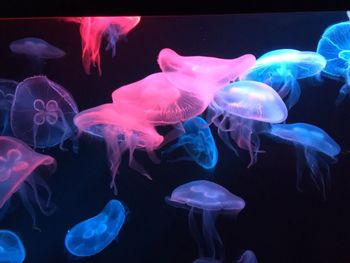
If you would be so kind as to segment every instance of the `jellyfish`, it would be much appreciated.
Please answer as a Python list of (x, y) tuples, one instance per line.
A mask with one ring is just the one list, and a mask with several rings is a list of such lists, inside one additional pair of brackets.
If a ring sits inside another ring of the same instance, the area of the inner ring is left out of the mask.
[(71, 254), (80, 257), (85, 257), (97, 254), (107, 247), (113, 240), (115, 240), (124, 224), (127, 213), (123, 205), (120, 201), (114, 199), (109, 201), (100, 213), (93, 217), (79, 223), (69, 230), (65, 238), (65, 247)]
[(240, 257), (236, 263), (258, 263), (257, 259), (253, 251), (249, 250), (246, 250)]
[(332, 78), (339, 79), (343, 79), (345, 83), (339, 90), (339, 94), (336, 100), (337, 105), (345, 99), (349, 94), (350, 80), (349, 75), (350, 77), (349, 69), (350, 63), (350, 21), (338, 23), (327, 28), (324, 32), (318, 43), (317, 49), (317, 53), (323, 55), (328, 62), (323, 70), (324, 75)]
[(104, 138), (107, 147), (107, 151), (110, 163), (110, 168), (112, 175), (111, 187), (116, 195), (117, 191), (115, 183), (115, 177), (118, 172), (122, 156), (125, 152), (129, 151), (129, 166), (150, 179), (152, 179), (146, 170), (133, 157), (134, 151), (138, 149), (146, 151), (151, 160), (155, 162), (159, 162), (154, 152), (163, 141), (163, 136), (157, 133), (154, 127), (144, 120), (132, 117), (134, 115), (129, 115), (118, 112), (118, 108), (113, 104), (105, 104), (85, 110), (76, 115), (74, 119), (74, 123), (78, 127), (80, 135), (83, 132), (93, 135), (97, 135)]
[(116, 44), (120, 37), (124, 36), (136, 26), (140, 21), (141, 17), (137, 16), (122, 16), (118, 17), (86, 17), (68, 18), (63, 19), (69, 22), (75, 22), (80, 24), (80, 33), (82, 41), (82, 58), (84, 69), (87, 74), (90, 74), (90, 70), (91, 66), (98, 67), (99, 75), (103, 74), (102, 73), (100, 63), (100, 48), (103, 36), (105, 37), (108, 43), (106, 47), (106, 51), (111, 50), (112, 52), (112, 57), (114, 57), (116, 52)]
[(197, 94), (206, 93), (212, 96), (216, 91), (234, 81), (240, 76), (253, 66), (256, 60), (254, 55), (249, 54), (243, 55), (237, 58), (231, 59), (226, 59), (213, 57), (199, 56), (181, 56), (174, 51), (168, 48), (163, 48), (158, 55), (158, 63), (162, 71), (170, 81), (180, 89), (183, 89)]
[(329, 164), (337, 162), (336, 156), (340, 153), (340, 146), (322, 129), (313, 125), (305, 123), (295, 123), (293, 124), (276, 124), (272, 125), (271, 129), (266, 131), (268, 135), (273, 136), (271, 137), (282, 141), (294, 144), (297, 156), (297, 189), (301, 191), (301, 181), (304, 170), (307, 166), (310, 175), (318, 190), (322, 190), (325, 197), (326, 189), (330, 180), (329, 175)]
[(218, 151), (213, 137), (207, 122), (199, 116), (187, 121), (183, 124), (185, 133), (179, 137), (178, 142), (174, 144), (161, 153), (164, 154), (168, 154), (173, 151), (180, 147), (184, 148), (188, 155), (189, 156), (182, 156), (176, 160), (185, 160), (194, 161), (204, 169), (212, 169), (216, 166), (218, 159)]
[[(204, 180), (197, 180), (185, 184), (178, 187), (172, 192), (171, 196), (166, 198), (166, 201), (171, 205), (184, 208), (189, 209), (189, 223), (191, 231), (198, 244), (200, 257), (193, 262), (200, 263), (198, 262), (204, 263), (223, 262), (224, 258), (223, 247), (222, 241), (215, 227), (215, 218), (221, 213), (230, 213), (233, 215), (237, 215), (245, 206), (245, 201), (241, 198), (231, 193), (223, 187), (215, 183)], [(202, 231), (199, 230), (196, 222), (195, 213), (201, 214), (202, 218)], [(208, 252), (206, 256), (202, 242), (206, 242), (206, 247)], [(204, 236), (201, 238), (200, 233)]]
[(241, 77), (241, 80), (250, 80), (262, 82), (272, 87), (283, 98), (288, 109), (292, 108), (299, 100), (301, 92), (298, 80), (318, 75), (323, 70), (326, 65), (326, 60), (322, 55), (309, 51), (301, 51), (293, 49), (277, 49), (269, 52), (257, 59), (256, 63), (246, 74)]
[(64, 149), (63, 144), (65, 140), (69, 138), (73, 139), (74, 129), (73, 117), (78, 113), (78, 109), (74, 100), (67, 90), (58, 84), (50, 80), (45, 76), (35, 76), (26, 79), (19, 83), (16, 90), (11, 111), (11, 125), (13, 133), (16, 137), (22, 140), (35, 148), (43, 148), (52, 147), (59, 144), (60, 149)]
[(26, 254), (24, 246), (21, 240), (18, 236), (17, 234), (12, 231), (8, 230), (0, 230), (0, 262), (13, 263), (21, 263), (24, 261)]
[(250, 155), (250, 162), (248, 167), (256, 163), (260, 145), (259, 134), (268, 128), (269, 124), (282, 122), (287, 118), (288, 114), (287, 108), (277, 92), (267, 85), (263, 83), (254, 81), (237, 81), (216, 92), (213, 100), (208, 108), (206, 117), (209, 123), (213, 123), (218, 129), (218, 134), (225, 144), (238, 155), (232, 140), (242, 149), (248, 150)]
[(0, 135), (9, 135), (11, 134), (10, 121), (10, 112), (13, 100), (16, 87), (18, 84), (18, 82), (11, 80), (4, 79), (0, 79)]
[[(51, 192), (47, 184), (40, 176), (40, 169), (45, 168), (51, 173), (55, 172), (56, 164), (55, 159), (47, 155), (40, 154), (34, 151), (23, 142), (12, 137), (0, 136), (0, 209), (4, 207), (5, 203), (10, 199), (13, 194), (18, 192), (25, 207), (31, 216), (33, 221), (33, 228), (37, 228), (35, 215), (32, 203), (36, 201), (42, 213), (49, 216), (53, 211), (50, 207)], [(46, 204), (44, 204), (37, 188), (39, 186), (44, 190), (46, 190), (48, 197)]]

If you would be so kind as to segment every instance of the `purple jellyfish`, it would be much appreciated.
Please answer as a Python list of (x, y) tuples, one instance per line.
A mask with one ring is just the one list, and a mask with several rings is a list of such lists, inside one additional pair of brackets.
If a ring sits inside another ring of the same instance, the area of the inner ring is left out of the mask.
[(249, 250), (246, 250), (235, 263), (258, 263), (257, 259), (253, 251)]
[[(38, 205), (40, 210), (46, 215), (52, 214), (52, 210), (49, 206), (51, 197), (51, 192), (45, 181), (39, 176), (39, 168), (47, 167), (50, 173), (54, 172), (56, 167), (56, 163), (55, 159), (47, 155), (40, 154), (34, 151), (23, 142), (15, 138), (4, 136), (0, 136), (0, 209), (4, 207), (5, 203), (9, 200), (14, 193), (19, 193), (21, 200), (33, 219), (33, 228), (36, 228), (36, 222), (35, 213), (32, 204), (35, 201)], [(37, 188), (38, 185), (48, 192), (48, 198), (46, 204), (43, 204)]]
[(45, 76), (34, 76), (26, 79), (18, 84), (14, 98), (11, 111), (11, 125), (13, 133), (16, 137), (22, 140), (35, 148), (41, 148), (52, 147), (59, 144), (60, 149), (64, 149), (63, 144), (66, 139), (73, 138), (74, 132), (74, 128), (73, 117), (78, 113), (78, 109), (74, 100), (67, 90), (58, 84), (50, 80)]
[(13, 100), (16, 87), (18, 84), (18, 82), (11, 80), (4, 79), (0, 79), (0, 135), (9, 135), (11, 134), (10, 121), (10, 113)]
[[(218, 214), (226, 212), (236, 215), (245, 207), (245, 201), (241, 198), (229, 192), (228, 190), (221, 186), (212, 182), (204, 180), (197, 180), (185, 184), (178, 187), (172, 192), (171, 196), (166, 198), (166, 201), (173, 206), (186, 208), (190, 210), (189, 215), (189, 221), (190, 229), (197, 242), (199, 249), (200, 258), (197, 259), (193, 262), (200, 263), (216, 263), (223, 262), (224, 256), (222, 241), (215, 227), (215, 219)], [(202, 214), (202, 230), (200, 232), (196, 223), (195, 212)], [(204, 248), (202, 243), (203, 239), (205, 242), (209, 253), (208, 257), (204, 255)], [(200, 237), (199, 233), (203, 233), (203, 238)], [(219, 251), (217, 254), (217, 248)]]
[(256, 163), (260, 145), (260, 140), (258, 134), (268, 128), (269, 123), (277, 123), (282, 122), (287, 118), (288, 114), (286, 106), (276, 91), (264, 83), (252, 81), (237, 81), (218, 91), (215, 95), (213, 100), (208, 108), (207, 115), (207, 119), (209, 123), (213, 123), (217, 126), (219, 135), (226, 145), (238, 155), (236, 150), (232, 143), (231, 139), (241, 148), (249, 151), (250, 157), (250, 162), (248, 167)]

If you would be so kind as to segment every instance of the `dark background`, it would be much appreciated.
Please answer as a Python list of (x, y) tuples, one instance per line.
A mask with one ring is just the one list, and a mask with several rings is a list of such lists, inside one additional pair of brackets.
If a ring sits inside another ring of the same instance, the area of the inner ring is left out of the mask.
[[(188, 228), (187, 210), (171, 207), (163, 200), (176, 187), (192, 180), (207, 179), (220, 184), (246, 201), (246, 206), (236, 220), (223, 215), (218, 217), (217, 226), (225, 246), (226, 262), (232, 262), (247, 248), (255, 252), (260, 263), (307, 262), (350, 262), (350, 179), (349, 175), (350, 159), (350, 110), (350, 99), (336, 107), (334, 102), (342, 82), (323, 78), (321, 81), (305, 80), (301, 82), (302, 94), (299, 102), (289, 112), (288, 123), (304, 122), (316, 125), (325, 130), (342, 148), (338, 163), (331, 166), (331, 189), (325, 201), (307, 176), (303, 182), (304, 192), (297, 192), (295, 185), (295, 151), (291, 145), (278, 143), (262, 137), (262, 148), (267, 153), (259, 155), (257, 164), (248, 169), (249, 157), (247, 152), (241, 150), (239, 158), (223, 144), (217, 135), (215, 127), (211, 127), (219, 152), (219, 160), (215, 171), (205, 171), (194, 163), (186, 162), (152, 164), (143, 152), (137, 153), (136, 157), (153, 176), (153, 182), (129, 169), (125, 157), (116, 182), (120, 194), (115, 197), (109, 187), (110, 177), (104, 142), (85, 136), (80, 138), (79, 154), (61, 151), (57, 148), (48, 149), (43, 152), (56, 158), (59, 168), (48, 180), (57, 209), (53, 215), (46, 217), (37, 210), (37, 218), (41, 233), (33, 229), (31, 218), (15, 194), (11, 200), (11, 206), (0, 224), (0, 228), (14, 230), (23, 241), (27, 254), (26, 262), (173, 262), (192, 262), (197, 256), (197, 248)], [(42, 73), (71, 92), (80, 110), (111, 102), (111, 93), (116, 88), (143, 78), (159, 70), (156, 60), (158, 52), (165, 47), (171, 48), (183, 55), (197, 55), (233, 58), (250, 52), (257, 57), (273, 49), (286, 48), (315, 51), (320, 37), (327, 27), (338, 22), (348, 20), (346, 12), (268, 13), (231, 15), (161, 16), (143, 16), (140, 23), (128, 36), (117, 43), (117, 54), (115, 58), (103, 50), (107, 42), (102, 41), (101, 56), (102, 77), (94, 68), (91, 75), (86, 75), (81, 64), (81, 45), (78, 25), (57, 20), (32, 20), (0, 21), (0, 77), (20, 81), (32, 75), (35, 69), (31, 60), (11, 54), (8, 46), (11, 41), (24, 37), (40, 37), (68, 53), (64, 59), (53, 61), (47, 61)], [(66, 231), (79, 222), (99, 213), (112, 197), (121, 201), (130, 209), (127, 219), (117, 239), (99, 254), (89, 258), (77, 259), (69, 255), (64, 246)]]

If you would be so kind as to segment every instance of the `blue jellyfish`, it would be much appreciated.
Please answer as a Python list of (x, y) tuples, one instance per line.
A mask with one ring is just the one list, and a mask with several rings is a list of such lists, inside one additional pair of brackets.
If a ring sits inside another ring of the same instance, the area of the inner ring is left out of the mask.
[(72, 96), (61, 86), (50, 80), (45, 76), (34, 76), (26, 79), (18, 84), (15, 94), (11, 110), (11, 125), (13, 133), (16, 137), (22, 140), (35, 148), (41, 148), (52, 147), (59, 144), (60, 148), (63, 149), (63, 144), (66, 139), (74, 137), (75, 127), (73, 121), (74, 116), (78, 113), (78, 109)]
[(110, 200), (99, 214), (91, 218), (81, 222), (76, 225), (70, 230), (68, 232), (65, 238), (65, 248), (73, 255), (80, 257), (92, 256), (100, 252), (110, 244), (118, 235), (125, 221), (126, 215), (126, 211), (122, 203), (117, 200)]
[(235, 263), (258, 263), (257, 259), (253, 251), (249, 250), (246, 250)]
[(218, 151), (214, 139), (206, 121), (200, 117), (196, 117), (183, 123), (183, 126), (185, 133), (180, 136), (176, 144), (174, 144), (164, 151), (163, 150), (162, 154), (167, 154), (182, 146), (185, 150), (189, 156), (184, 156), (177, 159), (178, 160), (187, 160), (194, 161), (204, 169), (212, 169), (216, 166), (218, 159)]
[(275, 90), (263, 83), (254, 81), (237, 81), (216, 92), (213, 100), (209, 105), (206, 118), (209, 123), (213, 123), (218, 129), (218, 134), (225, 144), (238, 155), (234, 145), (235, 144), (240, 148), (249, 151), (250, 157), (250, 162), (248, 167), (256, 163), (260, 145), (259, 133), (263, 132), (267, 128), (270, 123), (277, 123), (282, 122), (288, 117), (288, 111), (285, 104)]
[(0, 79), (0, 135), (9, 135), (11, 134), (10, 121), (10, 112), (13, 100), (16, 87), (18, 84), (18, 82), (11, 80), (4, 79)]
[(349, 96), (350, 78), (349, 79), (350, 53), (350, 21), (335, 24), (327, 28), (324, 32), (318, 43), (317, 50), (318, 53), (324, 56), (327, 61), (326, 67), (323, 70), (324, 75), (336, 79), (343, 79), (345, 83), (339, 90), (339, 94), (336, 100), (336, 105), (343, 101), (346, 96)]
[(277, 49), (269, 52), (260, 57), (256, 62), (256, 63), (241, 79), (259, 81), (267, 84), (277, 91), (278, 93), (284, 100), (288, 109), (289, 109), (295, 105), (299, 99), (301, 91), (297, 80), (314, 76), (319, 74), (326, 65), (326, 61), (324, 57), (315, 52), (307, 51), (300, 51), (293, 49)]
[(20, 263), (24, 261), (26, 255), (25, 250), (25, 249), (21, 240), (15, 233), (9, 230), (0, 230), (0, 262), (13, 263)]
[[(171, 205), (188, 209), (190, 210), (189, 215), (189, 223), (191, 232), (195, 239), (198, 245), (200, 257), (192, 262), (201, 263), (216, 263), (223, 262), (224, 258), (223, 244), (215, 226), (215, 220), (218, 214), (223, 213), (231, 213), (236, 216), (245, 206), (245, 201), (241, 198), (233, 194), (223, 187), (215, 183), (205, 180), (196, 180), (180, 186), (173, 190), (171, 196), (166, 198), (166, 201)], [(202, 229), (201, 232), (198, 228), (196, 220), (195, 213), (201, 214), (202, 222)], [(205, 255), (205, 246), (209, 252)]]
[(329, 176), (329, 164), (337, 161), (336, 157), (340, 152), (340, 146), (323, 130), (313, 125), (304, 123), (296, 123), (292, 124), (274, 124), (267, 133), (275, 138), (286, 142), (293, 143), (296, 149), (297, 159), (297, 187), (300, 191), (301, 180), (305, 166), (310, 170), (310, 175), (317, 188), (323, 191), (324, 197), (326, 188), (330, 179)]

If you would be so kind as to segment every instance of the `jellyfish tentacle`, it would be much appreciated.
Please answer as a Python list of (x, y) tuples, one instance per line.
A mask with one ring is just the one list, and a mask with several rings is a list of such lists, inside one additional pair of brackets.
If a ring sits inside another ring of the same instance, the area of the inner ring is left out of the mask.
[(188, 218), (189, 226), (191, 234), (195, 240), (196, 243), (198, 248), (198, 253), (200, 257), (204, 257), (204, 246), (202, 242), (204, 240), (200, 238), (201, 232), (196, 221), (194, 208), (192, 206), (191, 209), (189, 211)]
[(30, 215), (32, 219), (32, 228), (40, 232), (41, 232), (41, 229), (37, 226), (36, 221), (35, 211), (32, 205), (28, 199), (27, 200), (28, 195), (27, 191), (29, 191), (25, 188), (29, 187), (25, 184), (23, 184), (23, 185), (18, 191), (19, 194), (22, 202), (26, 209)]
[(288, 109), (292, 108), (299, 100), (301, 95), (301, 91), (300, 86), (297, 80), (292, 74), (289, 74), (287, 78), (287, 85), (289, 85), (289, 93), (285, 103)]

